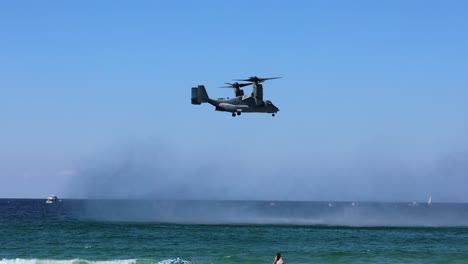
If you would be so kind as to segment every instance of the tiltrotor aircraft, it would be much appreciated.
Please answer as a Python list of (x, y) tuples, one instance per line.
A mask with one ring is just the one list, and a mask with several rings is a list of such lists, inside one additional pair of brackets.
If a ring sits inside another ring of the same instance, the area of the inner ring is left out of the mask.
[[(282, 77), (262, 78), (254, 76), (247, 79), (238, 79), (234, 81), (244, 81), (249, 83), (240, 83), (236, 82), (232, 83), (226, 83), (227, 85), (220, 88), (233, 88), (234, 90), (235, 97), (231, 98), (223, 98), (213, 99), (209, 98), (204, 85), (198, 85), (198, 87), (193, 87), (191, 91), (191, 103), (195, 105), (199, 105), (202, 103), (208, 103), (214, 106), (216, 111), (220, 111), (231, 112), (233, 117), (237, 115), (241, 115), (242, 112), (253, 113), (271, 113), (273, 117), (279, 110), (270, 100), (263, 100), (263, 86), (261, 83), (268, 80), (281, 78)], [(240, 88), (249, 85), (253, 86), (252, 92), (250, 94), (244, 95), (244, 91)]]

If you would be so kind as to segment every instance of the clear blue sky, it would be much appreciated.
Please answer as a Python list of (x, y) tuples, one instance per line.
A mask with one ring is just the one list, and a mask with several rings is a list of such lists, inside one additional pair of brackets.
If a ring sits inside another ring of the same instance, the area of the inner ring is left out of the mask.
[[(432, 193), (434, 201), (468, 202), (468, 1), (106, 1), (1, 1), (0, 7), (0, 197), (43, 197), (52, 193), (65, 197), (87, 197), (100, 194), (107, 197), (124, 197), (133, 192), (148, 196), (170, 188), (188, 193), (186, 198), (327, 200), (424, 200)], [(190, 88), (201, 83), (206, 86), (211, 97), (232, 96), (232, 91), (216, 88), (228, 81), (253, 75), (264, 77), (281, 76), (285, 78), (265, 83), (265, 97), (273, 101), (281, 110), (277, 116), (254, 114), (233, 118), (227, 113), (216, 112), (208, 105), (196, 106), (190, 105)]]

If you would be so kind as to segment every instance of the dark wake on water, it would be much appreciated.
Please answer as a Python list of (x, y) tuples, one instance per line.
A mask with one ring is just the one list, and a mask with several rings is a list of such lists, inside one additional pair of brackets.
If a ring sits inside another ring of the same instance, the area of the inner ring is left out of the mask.
[(433, 204), (325, 202), (247, 201), (166, 201), (132, 200), (64, 200), (60, 203), (46, 204), (44, 199), (0, 199), (0, 264), (142, 264), (173, 263), (178, 258), (195, 263), (270, 263), (276, 251), (282, 251), (287, 263), (468, 263), (468, 204)]

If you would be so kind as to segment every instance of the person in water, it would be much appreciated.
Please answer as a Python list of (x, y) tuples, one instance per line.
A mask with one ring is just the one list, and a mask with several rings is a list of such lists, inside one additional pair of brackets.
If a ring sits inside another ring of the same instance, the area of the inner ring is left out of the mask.
[(279, 251), (276, 255), (274, 260), (272, 264), (285, 264), (285, 263), (282, 257), (280, 252)]

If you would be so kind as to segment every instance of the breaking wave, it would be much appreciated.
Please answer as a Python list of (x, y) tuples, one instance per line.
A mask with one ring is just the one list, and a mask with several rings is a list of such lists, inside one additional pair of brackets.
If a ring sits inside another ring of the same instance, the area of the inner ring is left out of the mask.
[[(18, 258), (14, 259), (4, 259), (0, 260), (0, 264), (136, 264), (137, 260), (136, 259), (118, 260), (95, 261), (90, 260), (76, 259), (67, 260), (47, 259), (25, 259)], [(139, 261), (138, 261), (139, 264), (141, 262)]]
[(157, 261), (159, 260), (141, 259), (111, 260), (100, 261), (77, 259), (64, 260), (54, 259), (26, 259), (17, 258), (13, 259), (4, 259), (0, 260), (0, 264), (191, 264), (193, 262), (177, 258), (173, 259), (168, 259)]

